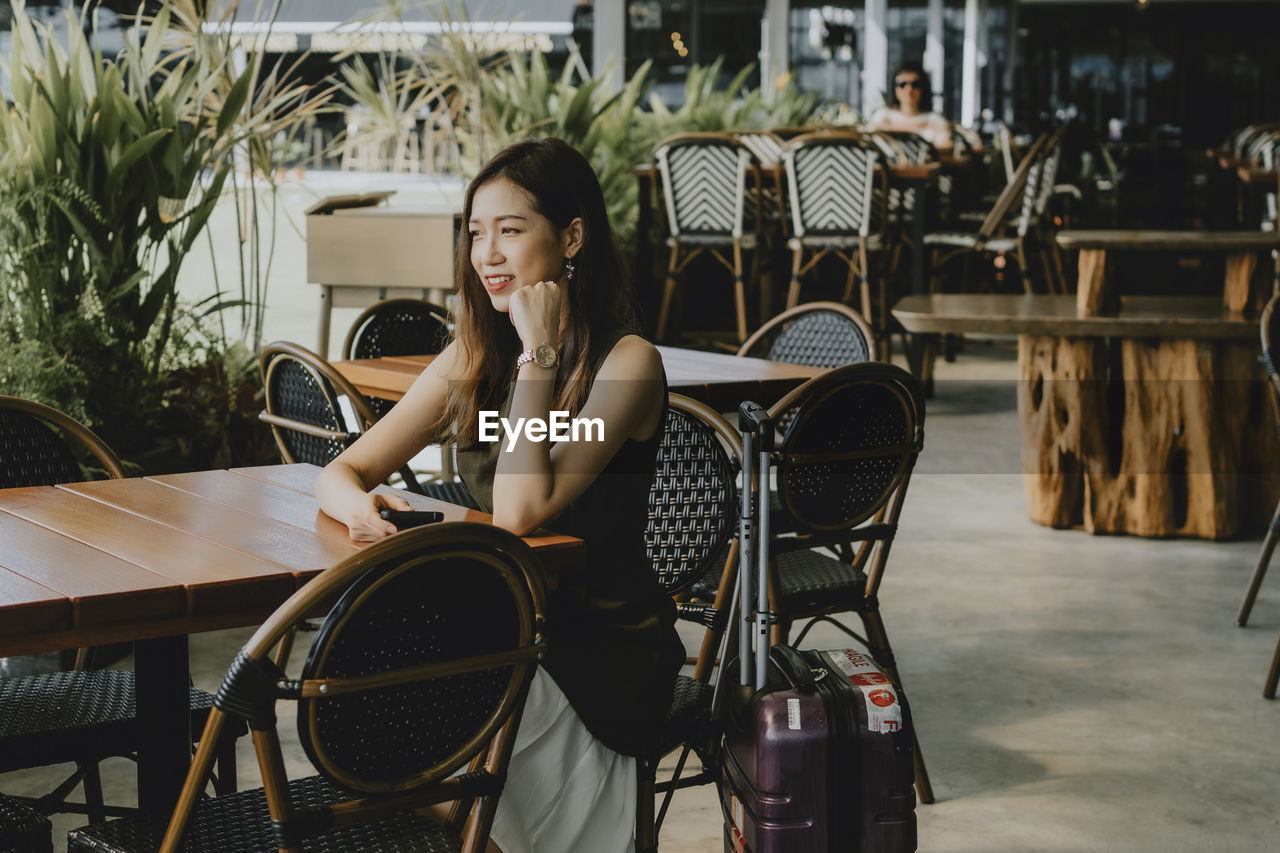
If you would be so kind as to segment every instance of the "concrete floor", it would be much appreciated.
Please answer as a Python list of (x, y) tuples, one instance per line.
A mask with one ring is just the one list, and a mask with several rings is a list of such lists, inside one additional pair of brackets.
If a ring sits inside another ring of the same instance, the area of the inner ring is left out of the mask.
[[(1256, 539), (1227, 542), (1100, 537), (1033, 526), (1024, 513), (1010, 345), (970, 342), (955, 365), (939, 364), (937, 392), (928, 405), (925, 449), (911, 484), (882, 592), (882, 608), (898, 658), (938, 802), (918, 809), (920, 851), (1171, 851), (1239, 853), (1280, 849), (1280, 704), (1261, 698), (1262, 682), (1280, 624), (1280, 577), (1264, 585), (1249, 628), (1236, 628), (1234, 614), (1259, 547)], [(711, 788), (680, 792), (662, 835), (664, 853), (709, 853), (720, 849), (720, 817)], [(192, 663), (198, 685), (212, 690), (249, 630), (193, 636)], [(127, 803), (132, 791), (132, 765), (119, 759), (104, 766), (109, 796)], [(52, 783), (51, 772), (0, 775), (0, 790), (28, 794)], [(258, 784), (248, 744), (241, 751), (241, 784)], [(814, 631), (806, 646), (843, 646), (838, 634)], [(58, 818), (58, 837), (78, 818)]]

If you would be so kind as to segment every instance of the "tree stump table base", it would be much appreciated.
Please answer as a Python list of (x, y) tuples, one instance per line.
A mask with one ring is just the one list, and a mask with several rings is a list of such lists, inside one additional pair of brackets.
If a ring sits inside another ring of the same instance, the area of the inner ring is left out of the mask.
[(1180, 536), (1220, 539), (1262, 528), (1270, 518), (1280, 492), (1280, 474), (1272, 460), (1280, 459), (1274, 409), (1254, 343), (1204, 340), (1033, 336), (1019, 337), (1018, 408), (1023, 442), (1022, 463), (1030, 519), (1050, 527), (1076, 527), (1097, 533), (1124, 533), (1151, 537)]

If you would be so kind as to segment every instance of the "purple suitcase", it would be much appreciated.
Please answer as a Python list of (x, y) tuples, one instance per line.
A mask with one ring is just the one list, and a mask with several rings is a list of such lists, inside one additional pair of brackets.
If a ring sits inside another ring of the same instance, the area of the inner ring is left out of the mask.
[[(869, 655), (856, 650), (798, 651), (786, 646), (768, 647), (770, 617), (767, 602), (768, 513), (760, 514), (761, 498), (757, 483), (768, 482), (773, 427), (762, 407), (744, 402), (739, 414), (744, 443), (744, 482), (752, 486), (743, 490), (739, 587), (739, 661), (728, 666), (724, 682), (738, 681), (739, 691), (727, 702), (720, 794), (725, 820), (725, 853), (893, 853), (916, 850), (913, 734), (906, 699)], [(758, 476), (753, 477), (753, 449), (758, 451)]]

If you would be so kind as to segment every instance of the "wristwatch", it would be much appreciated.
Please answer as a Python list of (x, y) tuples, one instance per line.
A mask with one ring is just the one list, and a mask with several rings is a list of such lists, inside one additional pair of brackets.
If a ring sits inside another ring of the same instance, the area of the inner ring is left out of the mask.
[(525, 364), (532, 361), (545, 368), (555, 368), (558, 364), (558, 351), (549, 344), (539, 344), (535, 349), (523, 351), (517, 358), (516, 365), (517, 370)]

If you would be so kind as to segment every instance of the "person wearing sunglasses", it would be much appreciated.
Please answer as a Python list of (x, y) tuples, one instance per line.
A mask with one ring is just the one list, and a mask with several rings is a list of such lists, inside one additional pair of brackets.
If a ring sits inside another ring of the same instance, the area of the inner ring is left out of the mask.
[(886, 105), (875, 111), (868, 122), (869, 129), (876, 130), (909, 131), (919, 134), (940, 151), (949, 150), (952, 146), (949, 122), (944, 117), (932, 110), (932, 92), (930, 80), (919, 62), (908, 61), (903, 63), (893, 76), (892, 89), (888, 96)]

